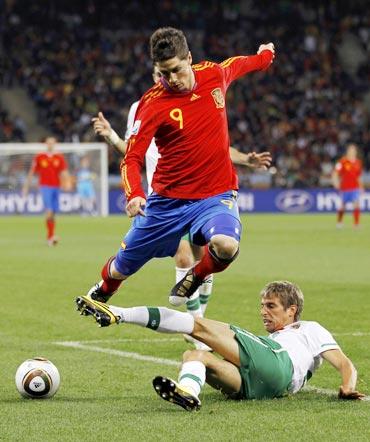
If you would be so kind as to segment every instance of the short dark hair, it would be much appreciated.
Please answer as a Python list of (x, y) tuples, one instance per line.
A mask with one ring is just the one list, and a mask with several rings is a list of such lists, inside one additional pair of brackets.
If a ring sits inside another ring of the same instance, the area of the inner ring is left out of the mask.
[(294, 320), (298, 321), (303, 310), (304, 298), (303, 294), (300, 288), (296, 285), (288, 281), (273, 281), (266, 285), (262, 290), (260, 294), (261, 296), (269, 299), (275, 296), (279, 298), (285, 310), (287, 310), (290, 306), (295, 305), (297, 306), (297, 310), (295, 314)]
[(180, 59), (185, 59), (189, 52), (189, 50), (186, 38), (182, 31), (171, 27), (164, 27), (156, 30), (152, 35), (150, 39), (150, 53), (153, 63), (167, 60), (177, 56)]

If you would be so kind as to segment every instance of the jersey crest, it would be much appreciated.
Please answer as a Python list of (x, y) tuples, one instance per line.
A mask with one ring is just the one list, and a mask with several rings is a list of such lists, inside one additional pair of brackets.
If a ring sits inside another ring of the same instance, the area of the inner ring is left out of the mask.
[(211, 93), (213, 98), (216, 106), (216, 108), (224, 108), (225, 106), (225, 101), (224, 97), (220, 88), (216, 88), (211, 91)]

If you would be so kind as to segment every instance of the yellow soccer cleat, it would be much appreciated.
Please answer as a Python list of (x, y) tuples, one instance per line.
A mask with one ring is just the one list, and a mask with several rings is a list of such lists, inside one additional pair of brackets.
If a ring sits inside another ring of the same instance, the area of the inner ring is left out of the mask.
[(118, 324), (120, 320), (120, 317), (115, 316), (111, 310), (109, 309), (109, 305), (92, 299), (88, 296), (82, 296), (76, 298), (77, 310), (83, 315), (92, 315), (100, 326), (101, 327), (105, 327), (115, 323)]
[(201, 403), (198, 397), (194, 395), (191, 391), (180, 385), (172, 379), (160, 376), (158, 376), (153, 379), (152, 383), (155, 390), (159, 396), (163, 399), (181, 407), (188, 411), (196, 411), (200, 409)]

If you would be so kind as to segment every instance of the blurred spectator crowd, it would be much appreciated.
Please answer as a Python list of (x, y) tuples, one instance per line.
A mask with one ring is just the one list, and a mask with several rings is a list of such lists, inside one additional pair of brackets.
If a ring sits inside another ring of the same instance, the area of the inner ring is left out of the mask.
[(11, 118), (6, 110), (0, 106), (0, 143), (11, 142), (11, 141), (16, 142), (25, 142), (25, 136), (27, 128), (22, 118), (18, 116)]
[[(231, 144), (241, 150), (272, 151), (276, 172), (272, 174), (251, 174), (241, 167), (238, 172), (242, 186), (262, 187), (272, 185), (283, 187), (328, 186), (333, 165), (349, 141), (358, 143), (366, 169), (370, 169), (370, 145), (369, 116), (363, 100), (369, 89), (369, 68), (365, 61), (349, 73), (339, 56), (341, 46), (350, 35), (361, 52), (370, 53), (370, 11), (365, 2), (344, 3), (331, 0), (320, 5), (316, 2), (280, 0), (269, 2), (250, 0), (191, 0), (125, 1), (76, 0), (72, 2), (42, 1), (4, 1), (0, 35), (5, 56), (1, 58), (0, 80), (3, 86), (10, 87), (16, 83), (25, 87), (38, 109), (38, 120), (62, 141), (96, 141), (89, 121), (100, 109), (123, 137), (129, 106), (151, 86), (151, 64), (148, 52), (149, 35), (158, 27), (170, 25), (181, 28), (187, 35), (194, 62), (204, 60), (220, 61), (231, 56), (255, 53), (260, 43), (273, 41), (276, 48), (276, 61), (267, 72), (248, 75), (230, 88), (227, 99)], [(119, 158), (110, 152), (110, 174), (118, 173)], [(7, 125), (2, 114), (1, 131)]]

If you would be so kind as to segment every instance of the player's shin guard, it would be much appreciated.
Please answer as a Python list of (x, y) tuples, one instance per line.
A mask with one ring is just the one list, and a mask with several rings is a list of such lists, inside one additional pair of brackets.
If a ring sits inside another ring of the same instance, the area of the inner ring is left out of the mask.
[(190, 314), (166, 308), (167, 307), (135, 307), (125, 308), (109, 305), (108, 307), (114, 315), (120, 318), (119, 322), (133, 324), (151, 329), (163, 333), (180, 333), (191, 334), (194, 328), (194, 319)]
[(101, 291), (105, 294), (106, 294), (110, 297), (111, 295), (115, 293), (120, 286), (122, 282), (122, 280), (120, 280), (112, 278), (110, 271), (110, 267), (115, 258), (114, 256), (108, 259), (108, 260), (102, 269), (101, 274), (103, 281), (102, 285), (101, 286)]
[(217, 256), (214, 250), (211, 246), (207, 246), (203, 257), (201, 261), (194, 267), (194, 273), (197, 278), (205, 279), (209, 274), (221, 272), (224, 270), (235, 260), (239, 253), (239, 247), (235, 254), (231, 258), (225, 259)]

